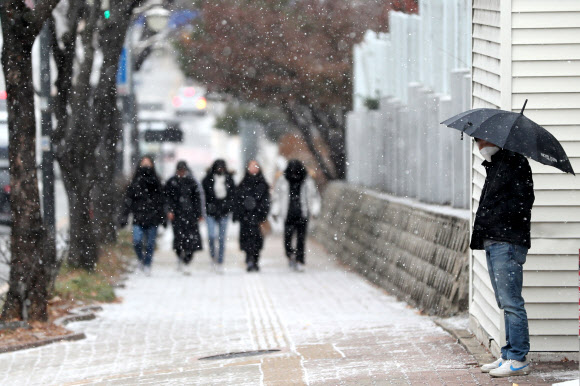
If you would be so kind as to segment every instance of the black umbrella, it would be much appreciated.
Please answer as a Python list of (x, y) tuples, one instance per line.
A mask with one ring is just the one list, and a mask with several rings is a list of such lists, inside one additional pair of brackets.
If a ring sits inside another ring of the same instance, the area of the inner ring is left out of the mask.
[(485, 140), (497, 146), (526, 156), (543, 164), (555, 167), (567, 173), (575, 174), (568, 158), (563, 148), (557, 139), (548, 131), (522, 114), (528, 101), (526, 100), (520, 113), (510, 112), (496, 109), (482, 108), (470, 110), (459, 114), (442, 122), (449, 127), (454, 128), (472, 137)]

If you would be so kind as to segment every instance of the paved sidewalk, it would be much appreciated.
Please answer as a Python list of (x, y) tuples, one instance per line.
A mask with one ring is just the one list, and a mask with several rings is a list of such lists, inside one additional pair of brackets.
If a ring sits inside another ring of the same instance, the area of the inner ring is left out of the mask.
[[(229, 243), (226, 274), (212, 273), (206, 251), (196, 254), (192, 276), (177, 273), (174, 255), (166, 250), (157, 253), (151, 278), (134, 273), (119, 294), (124, 300), (121, 304), (106, 305), (96, 320), (68, 325), (76, 331), (84, 331), (88, 338), (84, 341), (55, 344), (36, 349), (0, 355), (0, 385), (79, 385), (83, 384), (132, 385), (184, 384), (249, 385), (323, 384), (374, 385), (430, 385), (513, 384), (508, 380), (493, 380), (475, 367), (473, 357), (449, 335), (431, 321), (339, 265), (316, 244), (309, 244), (307, 273), (290, 272), (283, 256), (280, 237), (269, 237), (263, 256), (261, 273), (246, 274), (235, 243)], [(200, 357), (243, 351), (269, 349), (282, 350), (271, 354), (219, 360), (199, 360)], [(534, 377), (511, 379), (518, 384), (548, 384), (556, 376), (562, 379), (571, 378), (570, 373), (536, 373)]]

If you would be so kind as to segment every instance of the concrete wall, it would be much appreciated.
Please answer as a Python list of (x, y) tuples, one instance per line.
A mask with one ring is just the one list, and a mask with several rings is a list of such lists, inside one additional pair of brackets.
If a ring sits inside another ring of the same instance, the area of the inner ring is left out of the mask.
[(469, 266), (468, 262), (469, 226), (467, 211), (457, 210), (421, 204), (411, 200), (389, 196), (344, 183), (332, 183), (324, 191), (322, 218), (316, 225), (316, 238), (344, 263), (389, 292), (430, 314), (441, 315), (450, 315), (467, 309)]

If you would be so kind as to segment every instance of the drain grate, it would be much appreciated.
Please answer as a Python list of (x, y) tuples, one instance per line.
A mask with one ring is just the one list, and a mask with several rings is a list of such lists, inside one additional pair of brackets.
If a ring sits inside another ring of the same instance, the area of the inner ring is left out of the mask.
[(274, 353), (282, 350), (276, 349), (271, 349), (269, 350), (258, 350), (238, 352), (234, 352), (204, 357), (198, 359), (201, 360), (219, 360), (236, 358), (240, 357), (244, 357), (255, 356)]

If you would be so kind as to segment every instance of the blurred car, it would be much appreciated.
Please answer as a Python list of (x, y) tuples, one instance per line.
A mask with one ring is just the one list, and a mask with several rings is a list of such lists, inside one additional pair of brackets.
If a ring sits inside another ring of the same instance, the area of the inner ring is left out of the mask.
[(202, 115), (206, 114), (207, 104), (207, 100), (205, 96), (205, 92), (200, 88), (198, 88), (191, 86), (179, 88), (177, 94), (173, 97), (172, 102), (176, 115)]
[(12, 221), (11, 219), (10, 198), (10, 177), (8, 168), (2, 168), (0, 171), (0, 225), (11, 225)]

